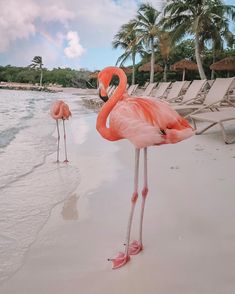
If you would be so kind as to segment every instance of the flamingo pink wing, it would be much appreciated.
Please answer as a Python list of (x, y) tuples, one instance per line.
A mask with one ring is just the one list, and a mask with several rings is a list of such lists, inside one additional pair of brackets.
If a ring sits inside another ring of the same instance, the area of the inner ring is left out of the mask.
[(110, 128), (122, 138), (125, 138), (131, 141), (137, 148), (141, 148), (153, 145), (158, 145), (177, 142), (187, 138), (193, 135), (193, 131), (189, 123), (170, 107), (168, 103), (158, 100), (139, 98), (127, 98), (116, 105), (110, 115)]

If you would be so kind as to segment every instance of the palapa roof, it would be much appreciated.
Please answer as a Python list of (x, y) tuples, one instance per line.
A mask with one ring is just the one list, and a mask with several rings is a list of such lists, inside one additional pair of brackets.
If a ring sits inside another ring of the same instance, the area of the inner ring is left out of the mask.
[(172, 65), (171, 66), (171, 70), (175, 71), (180, 70), (186, 70), (184, 69), (191, 70), (198, 70), (198, 68), (197, 64), (187, 59), (183, 59), (177, 62)]
[(127, 74), (131, 74), (133, 72), (133, 68), (130, 66), (128, 67), (119, 67)]
[(235, 71), (235, 56), (229, 56), (231, 57), (227, 57), (217, 62), (213, 63), (210, 67), (211, 70), (222, 71)]
[[(138, 70), (139, 71), (149, 72), (151, 68), (151, 63), (149, 62), (147, 63), (146, 63), (140, 66)], [(154, 72), (162, 72), (163, 70), (163, 68), (158, 64), (154, 64)]]

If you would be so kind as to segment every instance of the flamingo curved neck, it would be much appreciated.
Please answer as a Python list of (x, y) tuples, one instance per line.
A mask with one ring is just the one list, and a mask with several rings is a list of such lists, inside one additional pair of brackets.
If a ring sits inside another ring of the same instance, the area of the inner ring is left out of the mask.
[(63, 107), (64, 109), (63, 105), (60, 105), (59, 108), (59, 112), (58, 113), (54, 112), (53, 113), (53, 118), (56, 119), (61, 119), (63, 116)]
[(114, 75), (118, 76), (119, 80), (119, 83), (117, 88), (114, 93), (109, 99), (103, 106), (101, 109), (100, 113), (98, 114), (96, 127), (98, 131), (104, 138), (112, 141), (121, 139), (118, 135), (114, 134), (107, 126), (107, 120), (110, 113), (119, 100), (121, 100), (126, 89), (127, 81), (126, 75), (125, 74), (121, 69), (114, 67), (110, 67), (105, 69), (106, 70), (110, 72), (110, 75)]

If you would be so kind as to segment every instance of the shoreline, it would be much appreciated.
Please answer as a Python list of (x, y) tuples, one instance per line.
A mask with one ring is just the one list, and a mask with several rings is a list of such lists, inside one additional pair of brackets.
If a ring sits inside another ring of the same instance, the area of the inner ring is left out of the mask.
[[(137, 256), (133, 256), (127, 266), (114, 271), (107, 259), (122, 249), (130, 206), (130, 202), (133, 186), (134, 148), (128, 141), (109, 142), (100, 137), (95, 130), (96, 113), (81, 115), (75, 110), (76, 100), (72, 110), (74, 114), (68, 125), (68, 139), (69, 165), (78, 167), (81, 177), (81, 182), (73, 193), (63, 202), (54, 207), (48, 220), (28, 252), (23, 265), (13, 277), (0, 286), (0, 292), (7, 294), (29, 293), (40, 294), (63, 294), (68, 293), (109, 294), (111, 289), (113, 294), (123, 293), (174, 294), (198, 293), (202, 294), (233, 293), (235, 288), (233, 280), (234, 234), (234, 175), (235, 145), (225, 145), (217, 129), (204, 135), (194, 137), (176, 144), (149, 148), (148, 156), (149, 170), (149, 195), (146, 202), (144, 225), (144, 251)], [(133, 238), (137, 238), (138, 230), (140, 202), (139, 198), (133, 225)], [(142, 187), (143, 175), (140, 171), (140, 192)]]
[(82, 88), (70, 87), (66, 87), (55, 85), (51, 85), (42, 86), (26, 83), (5, 82), (0, 82), (0, 89), (11, 90), (16, 90), (35, 91), (41, 91), (53, 93), (58, 93), (62, 92), (67, 93), (71, 93), (75, 95), (79, 95), (83, 94), (85, 95), (94, 94), (98, 91), (95, 89)]
[(61, 90), (57, 88), (52, 89), (54, 88), (47, 86), (41, 86), (25, 83), (19, 83), (9, 82), (11, 83), (5, 82), (0, 82), (0, 89), (11, 90), (19, 90), (36, 91), (41, 91), (50, 92), (54, 93), (61, 92)]

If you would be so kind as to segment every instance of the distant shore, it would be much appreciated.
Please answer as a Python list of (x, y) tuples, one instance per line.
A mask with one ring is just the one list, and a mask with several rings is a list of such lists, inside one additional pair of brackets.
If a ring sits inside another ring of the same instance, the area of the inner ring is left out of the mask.
[(61, 87), (56, 86), (56, 87), (45, 86), (41, 86), (28, 83), (24, 83), (6, 82), (0, 82), (0, 89), (18, 90), (25, 90), (38, 91), (55, 92), (60, 92), (62, 91)]
[(4, 82), (0, 82), (0, 89), (15, 90), (23, 90), (38, 91), (42, 91), (54, 93), (64, 92), (74, 94), (94, 94), (96, 91), (96, 89), (87, 89), (71, 87), (64, 87), (60, 85), (56, 85), (42, 86), (37, 85), (28, 83), (5, 82)]

